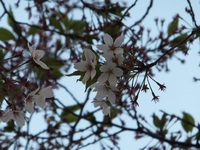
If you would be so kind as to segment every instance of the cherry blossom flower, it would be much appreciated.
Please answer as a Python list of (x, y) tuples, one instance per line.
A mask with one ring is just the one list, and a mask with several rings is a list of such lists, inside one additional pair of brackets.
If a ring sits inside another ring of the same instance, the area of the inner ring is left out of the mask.
[(114, 92), (119, 90), (115, 87), (113, 86), (108, 86), (102, 83), (96, 83), (96, 85), (94, 87), (94, 91), (97, 91), (96, 97), (94, 97), (98, 100), (101, 100), (105, 98), (109, 98), (108, 99), (111, 104), (114, 104), (116, 99), (115, 93)]
[(74, 68), (80, 71), (85, 72), (84, 76), (82, 80), (83, 83), (85, 84), (90, 78), (93, 79), (95, 77), (96, 73), (95, 67), (97, 63), (96, 59), (96, 55), (91, 51), (93, 50), (88, 49), (84, 49), (84, 53), (86, 60), (84, 61), (79, 62), (74, 65)]
[(17, 123), (17, 125), (21, 127), (24, 126), (25, 122), (25, 117), (26, 119), (25, 114), (23, 111), (19, 110), (7, 110), (3, 115), (1, 118), (1, 121), (6, 122), (7, 122), (12, 119)]
[(124, 39), (124, 37), (125, 36), (121, 35), (119, 37), (118, 36), (114, 42), (113, 43), (113, 38), (108, 34), (104, 34), (103, 39), (104, 39), (104, 43), (106, 44), (97, 45), (97, 48), (105, 52), (111, 51), (116, 54), (122, 54), (123, 52), (123, 48), (120, 47)]
[(110, 51), (109, 51), (105, 53), (103, 53), (103, 57), (105, 58), (107, 62), (111, 61), (119, 65), (123, 65), (122, 64), (124, 60), (124, 58), (122, 54), (116, 54)]
[(112, 62), (107, 62), (109, 63), (106, 63), (100, 67), (100, 71), (103, 72), (98, 79), (99, 82), (104, 82), (109, 81), (109, 83), (111, 86), (115, 86), (117, 82), (117, 77), (119, 77), (123, 75), (123, 73), (122, 69), (116, 67), (116, 64)]
[(109, 107), (105, 101), (101, 101), (95, 100), (94, 102), (93, 100), (94, 106), (95, 107), (96, 107), (100, 106), (102, 109), (102, 113), (105, 115), (109, 115), (110, 117), (110, 111)]
[(27, 96), (25, 104), (25, 108), (29, 113), (33, 113), (34, 111), (34, 103), (36, 103), (39, 107), (44, 108), (45, 108), (46, 104), (45, 100), (46, 98), (50, 98), (54, 96), (52, 89), (52, 88), (53, 87), (49, 86), (45, 88), (44, 88), (39, 91), (39, 88), (32, 92), (27, 95), (29, 96)]
[(35, 100), (34, 99), (36, 94), (39, 90), (39, 88), (34, 91), (28, 94), (25, 101), (25, 110), (26, 110), (30, 113), (32, 114), (34, 111), (34, 102)]
[(28, 47), (32, 57), (35, 63), (36, 63), (44, 69), (47, 69), (48, 71), (49, 68), (45, 63), (40, 60), (44, 55), (45, 54), (43, 50), (37, 50), (35, 46), (34, 45), (32, 46), (30, 46), (28, 42)]

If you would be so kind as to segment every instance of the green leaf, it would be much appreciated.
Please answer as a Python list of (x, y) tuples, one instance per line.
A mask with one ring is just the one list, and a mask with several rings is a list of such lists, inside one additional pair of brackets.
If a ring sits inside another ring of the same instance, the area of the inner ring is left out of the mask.
[(75, 115), (71, 113), (68, 113), (65, 117), (65, 121), (68, 123), (72, 123), (77, 121), (78, 119), (79, 118)]
[(162, 127), (161, 126), (161, 121), (158, 116), (155, 115), (155, 112), (153, 115), (153, 124), (158, 128)]
[(3, 41), (8, 41), (14, 39), (15, 39), (14, 35), (8, 30), (5, 28), (0, 28), (0, 40)]
[(40, 29), (33, 27), (32, 26), (29, 30), (28, 35), (32, 35), (37, 33), (40, 32)]
[[(186, 39), (188, 35), (185, 33), (183, 34), (182, 34), (174, 38), (170, 43), (173, 47), (174, 46)], [(187, 50), (186, 43), (182, 43), (184, 44), (178, 45), (179, 48), (183, 50)]]
[(184, 130), (188, 133), (188, 132), (192, 132), (195, 122), (194, 118), (188, 113), (184, 112), (182, 112), (183, 116), (181, 123)]
[(163, 129), (168, 120), (166, 116), (166, 114), (163, 114), (162, 118), (161, 119), (161, 129)]
[(89, 113), (85, 114), (85, 118), (88, 119), (91, 123), (95, 123), (96, 121), (96, 117), (95, 119), (94, 113), (87, 112)]
[(48, 20), (50, 20), (50, 24), (52, 25), (57, 29), (62, 32), (63, 32), (63, 28), (61, 24), (61, 21), (58, 20), (53, 17), (52, 17)]
[(78, 115), (77, 117), (74, 113), (80, 109), (81, 109), (81, 105), (79, 104), (74, 104), (76, 105), (72, 105), (64, 108), (63, 112), (61, 114), (61, 118), (68, 123), (72, 123), (77, 121), (78, 119)]
[(63, 23), (67, 32), (70, 31), (74, 30), (73, 31), (73, 32), (78, 33), (82, 33), (84, 30), (86, 26), (86, 21), (84, 20), (78, 20), (70, 19), (67, 17), (66, 16), (63, 20)]
[(8, 122), (6, 128), (5, 126), (3, 131), (6, 132), (13, 132), (15, 130), (15, 126), (17, 125), (15, 125), (13, 120), (12, 120)]
[(168, 26), (168, 37), (172, 35), (176, 30), (178, 27), (179, 20), (177, 16)]
[(111, 110), (111, 119), (112, 119), (116, 118), (119, 113), (119, 109), (115, 107), (112, 107)]
[[(12, 17), (14, 20), (13, 10), (12, 12), (12, 7), (9, 7), (9, 14), (7, 20), (9, 26), (10, 24), (10, 28), (11, 26), (14, 30), (14, 24), (12, 20), (11, 20)], [(11, 17), (11, 18), (10, 18), (10, 17)]]
[(74, 71), (73, 73), (65, 75), (68, 76), (70, 77), (71, 76), (82, 76), (80, 75), (84, 72), (78, 71)]
[(80, 109), (81, 109), (82, 105), (80, 104), (74, 104), (76, 105), (72, 105), (64, 108), (70, 111), (74, 112)]

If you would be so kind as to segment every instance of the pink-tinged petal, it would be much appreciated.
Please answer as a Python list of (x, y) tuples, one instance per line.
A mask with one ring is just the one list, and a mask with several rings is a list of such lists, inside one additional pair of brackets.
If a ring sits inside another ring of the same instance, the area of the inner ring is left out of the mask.
[(13, 112), (11, 110), (7, 110), (3, 115), (1, 119), (3, 122), (7, 122), (12, 119), (13, 119)]
[(27, 97), (27, 98), (32, 96), (36, 94), (39, 90), (40, 88), (39, 87), (34, 91), (30, 92)]
[(44, 55), (46, 53), (42, 50), (35, 50), (34, 52), (33, 50), (34, 56), (33, 55), (34, 59), (40, 60)]
[(45, 99), (45, 97), (40, 95), (35, 95), (33, 98), (34, 101), (39, 107), (44, 108), (45, 108), (46, 104)]
[(109, 78), (109, 82), (111, 86), (115, 86), (117, 82), (117, 79), (115, 75), (111, 74), (110, 74)]
[(118, 77), (119, 77), (123, 75), (123, 73), (122, 69), (119, 68), (115, 68), (113, 71), (114, 75)]
[(49, 68), (45, 63), (39, 60), (34, 60), (35, 62), (36, 63), (44, 69), (48, 70)]
[(108, 64), (105, 64), (101, 66), (100, 69), (101, 72), (107, 72), (109, 69), (107, 65)]
[(104, 102), (103, 109), (102, 113), (105, 115), (109, 115), (110, 117), (110, 110), (107, 104)]
[(103, 38), (106, 45), (111, 46), (113, 45), (113, 39), (110, 35), (106, 33), (107, 34), (104, 34)]
[(84, 76), (82, 80), (82, 81), (84, 84), (89, 80), (90, 76), (90, 71), (87, 71)]
[(102, 104), (102, 101), (95, 100), (94, 102), (93, 100), (94, 107), (96, 107), (100, 106), (101, 108)]
[(108, 99), (111, 104), (114, 104), (115, 102), (116, 97), (114, 93), (110, 90), (108, 93)]
[(124, 39), (124, 35), (121, 35), (118, 37), (117, 38), (114, 42), (114, 46), (117, 47), (121, 46), (121, 44), (122, 44)]
[(34, 45), (32, 46), (31, 47), (29, 43), (27, 43), (28, 48), (31, 54), (34, 53), (32, 52), (36, 50), (36, 47)]
[(121, 54), (123, 54), (123, 50), (124, 52), (123, 48), (119, 47), (115, 48), (114, 52), (116, 55)]
[(117, 55), (116, 56), (116, 57), (118, 65), (121, 65), (123, 63), (124, 59), (123, 55), (119, 54)]
[(106, 94), (102, 91), (98, 91), (95, 98), (98, 100), (102, 100), (105, 96), (106, 98)]
[(104, 44), (100, 45), (97, 45), (97, 48), (100, 50), (104, 51), (108, 51), (110, 48), (108, 45)]
[(94, 62), (96, 61), (96, 55), (91, 51), (93, 50), (88, 49), (84, 49), (84, 52), (86, 59), (87, 62), (91, 62), (91, 59), (93, 63)]
[(27, 100), (25, 103), (25, 110), (29, 112), (31, 115), (34, 111), (34, 102), (30, 100)]
[(87, 66), (87, 62), (85, 61), (80, 61), (82, 62), (78, 62), (74, 64), (74, 68), (80, 71), (84, 71), (83, 72), (87, 71), (87, 67), (85, 66)]
[(24, 126), (25, 122), (25, 114), (21, 111), (17, 112), (13, 112), (13, 120), (17, 122), (15, 123), (19, 124), (17, 125), (21, 127)]
[(103, 83), (107, 81), (108, 80), (109, 74), (107, 73), (103, 73), (99, 76), (98, 81), (101, 83)]
[(114, 53), (112, 51), (108, 51), (103, 53), (103, 57), (108, 61), (111, 61), (114, 56)]
[(107, 65), (109, 69), (107, 70), (113, 70), (116, 66), (116, 64), (112, 62), (108, 62), (110, 63), (107, 63)]
[(54, 96), (54, 94), (52, 90), (52, 86), (47, 86), (49, 87), (46, 87), (40, 90), (38, 94), (46, 98), (50, 98)]
[(94, 78), (96, 74), (96, 70), (94, 69), (92, 69), (91, 72), (91, 79), (93, 79)]

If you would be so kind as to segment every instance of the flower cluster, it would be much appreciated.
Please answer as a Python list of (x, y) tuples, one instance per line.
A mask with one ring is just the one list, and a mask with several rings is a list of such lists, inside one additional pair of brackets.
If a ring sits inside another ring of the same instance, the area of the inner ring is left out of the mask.
[(45, 54), (43, 50), (37, 50), (35, 46), (34, 45), (32, 46), (30, 46), (28, 42), (28, 47), (32, 57), (35, 63), (42, 67), (43, 69), (47, 69), (48, 71), (49, 68), (45, 63), (40, 60), (44, 55)]
[(117, 88), (118, 79), (123, 75), (123, 71), (120, 67), (122, 64), (124, 59), (123, 54), (124, 51), (121, 45), (124, 39), (124, 35), (120, 35), (114, 42), (113, 39), (109, 34), (105, 34), (103, 37), (104, 41), (104, 44), (98, 45), (97, 46), (98, 49), (102, 51), (102, 55), (104, 62), (101, 62), (98, 60), (100, 56), (93, 50), (91, 49), (84, 49), (84, 54), (83, 59), (82, 61), (75, 64), (74, 67), (78, 70), (68, 76), (76, 75), (80, 75), (81, 76), (79, 80), (81, 80), (85, 85), (86, 83), (86, 90), (88, 87), (93, 88), (96, 93), (95, 99), (93, 102), (95, 107), (96, 107), (100, 106), (104, 115), (110, 115), (110, 109), (109, 107), (114, 104), (115, 104), (116, 100), (116, 92), (120, 92)]
[[(5, 83), (5, 86), (9, 92), (8, 93), (8, 100), (7, 98), (6, 102), (8, 105), (5, 111), (0, 110), (0, 121), (4, 122), (8, 122), (10, 120), (14, 120), (17, 124), (20, 127), (24, 125), (26, 120), (28, 119), (25, 114), (27, 112), (31, 114), (34, 112), (34, 106), (37, 105), (42, 108), (45, 108), (46, 103), (45, 102), (46, 98), (50, 98), (54, 96), (51, 85), (42, 89), (38, 88), (34, 91), (33, 91), (28, 94), (25, 86), (17, 84), (11, 79), (8, 79), (5, 75), (1, 73), (1, 76)], [(28, 48), (30, 52), (32, 58), (35, 63), (44, 69), (48, 70), (49, 68), (45, 63), (41, 61), (41, 59), (44, 55), (46, 53), (42, 50), (37, 50), (35, 46), (30, 46), (29, 42), (28, 44)]]
[[(30, 113), (31, 115), (34, 111), (34, 104), (35, 104), (42, 108), (45, 108), (46, 102), (45, 104), (45, 99), (48, 98), (50, 98), (54, 96), (51, 85), (47, 87), (42, 89), (39, 89), (39, 88), (34, 91), (29, 93), (25, 99), (26, 100), (21, 100), (23, 104), (23, 106), (17, 105), (10, 107), (12, 108), (8, 107), (8, 109), (4, 112), (0, 112), (2, 113), (0, 117), (0, 121), (7, 122), (12, 119), (13, 120), (18, 124), (18, 126), (22, 127), (25, 123), (25, 122), (28, 118), (25, 115), (25, 113), (26, 111)], [(24, 94), (23, 92), (22, 94)]]

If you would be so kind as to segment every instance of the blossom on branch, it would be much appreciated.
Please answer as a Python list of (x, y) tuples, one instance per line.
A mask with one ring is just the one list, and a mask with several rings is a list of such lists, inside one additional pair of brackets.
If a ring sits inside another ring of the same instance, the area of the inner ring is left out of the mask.
[(98, 79), (99, 82), (104, 82), (108, 81), (111, 86), (115, 86), (117, 82), (117, 77), (119, 77), (123, 75), (123, 73), (122, 69), (116, 67), (116, 64), (112, 62), (107, 62), (109, 63), (106, 63), (100, 67), (100, 70), (102, 73)]
[(52, 88), (53, 87), (49, 86), (45, 88), (44, 88), (39, 91), (39, 88), (32, 92), (27, 95), (29, 96), (27, 96), (25, 104), (25, 108), (29, 113), (33, 113), (34, 111), (34, 103), (36, 103), (39, 107), (44, 108), (45, 108), (46, 104), (45, 100), (46, 98), (50, 98), (54, 96), (52, 89)]
[(122, 54), (123, 52), (123, 48), (120, 47), (124, 39), (124, 37), (125, 36), (121, 35), (113, 42), (113, 38), (108, 34), (104, 34), (103, 39), (104, 39), (104, 43), (106, 44), (97, 45), (97, 48), (103, 51), (104, 52), (108, 52), (110, 51), (116, 54)]
[(96, 107), (100, 106), (102, 109), (102, 113), (105, 115), (109, 115), (110, 117), (110, 111), (109, 107), (105, 101), (101, 101), (95, 100), (94, 102), (93, 100), (94, 106), (95, 107)]
[(97, 93), (95, 98), (98, 100), (103, 100), (101, 99), (107, 98), (111, 104), (114, 104), (116, 99), (115, 93), (113, 93), (119, 90), (115, 87), (113, 86), (108, 86), (102, 83), (97, 83), (94, 87), (94, 91), (98, 92)]
[(23, 111), (19, 110), (7, 110), (6, 113), (5, 111), (3, 115), (0, 119), (1, 121), (6, 122), (7, 122), (12, 119), (13, 120), (16, 122), (19, 127), (20, 127), (24, 126), (25, 122), (25, 117), (26, 119), (25, 114)]
[(96, 73), (95, 67), (97, 63), (96, 56), (92, 51), (93, 50), (88, 49), (84, 49), (84, 51), (85, 61), (83, 61), (79, 62), (74, 65), (74, 68), (80, 71), (85, 72), (84, 76), (82, 80), (83, 83), (85, 84), (90, 78), (93, 79), (95, 77)]
[(35, 63), (36, 63), (44, 69), (47, 69), (48, 71), (49, 68), (45, 63), (40, 60), (44, 55), (45, 54), (43, 50), (37, 50), (35, 46), (34, 45), (32, 46), (30, 46), (28, 42), (28, 47), (32, 57)]

